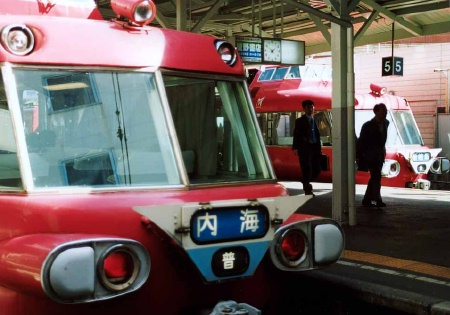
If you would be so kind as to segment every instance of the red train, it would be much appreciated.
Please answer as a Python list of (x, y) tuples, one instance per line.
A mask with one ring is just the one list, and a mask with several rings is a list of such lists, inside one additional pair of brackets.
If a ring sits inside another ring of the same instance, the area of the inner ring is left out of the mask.
[[(322, 146), (322, 151), (330, 157), (330, 169), (321, 173), (317, 181), (326, 182), (332, 182), (332, 140), (331, 67), (323, 65), (307, 65), (305, 66), (272, 66), (261, 69), (256, 74), (250, 84), (250, 90), (253, 102), (273, 166), (278, 179), (298, 181), (301, 175), (298, 159), (296, 155), (292, 153), (292, 138), (295, 119), (302, 115), (301, 102), (309, 98), (315, 102), (315, 120), (318, 124), (321, 136)], [(390, 123), (386, 148), (387, 154), (383, 169), (382, 185), (398, 187), (413, 187), (425, 189), (429, 189), (430, 185), (427, 175), (430, 172), (439, 174), (449, 171), (449, 160), (438, 156), (442, 149), (438, 148), (428, 148), (424, 144), (412, 111), (406, 99), (396, 96), (386, 94), (386, 88), (371, 84), (369, 93), (355, 93), (355, 134), (358, 138), (362, 124), (373, 117), (373, 106), (378, 103), (385, 103), (388, 109), (388, 119)], [(370, 177), (368, 172), (357, 171), (356, 176), (356, 184), (367, 184)]]
[(304, 196), (288, 196), (287, 190), (277, 182), (257, 124), (240, 58), (232, 44), (213, 37), (149, 27), (157, 9), (151, 1), (111, 0), (111, 6), (119, 18), (109, 21), (102, 20), (93, 0), (12, 0), (0, 2), (0, 66), (0, 262), (0, 314), (16, 315), (61, 314), (223, 314), (276, 314), (283, 291), (275, 272), (307, 270), (326, 266), (338, 260), (344, 248), (343, 232), (333, 220), (294, 213), (308, 198)]

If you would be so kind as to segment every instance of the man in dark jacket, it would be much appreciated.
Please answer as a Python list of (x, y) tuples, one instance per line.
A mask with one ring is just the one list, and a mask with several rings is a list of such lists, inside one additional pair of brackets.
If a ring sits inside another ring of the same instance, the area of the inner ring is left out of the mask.
[(306, 114), (295, 120), (295, 125), (292, 149), (294, 153), (298, 155), (300, 165), (302, 172), (302, 178), (303, 188), (306, 195), (313, 195), (314, 197), (311, 181), (315, 180), (320, 173), (320, 165), (321, 145), (319, 129), (313, 117), (314, 107), (314, 103), (310, 100), (306, 100), (302, 102), (302, 106)]
[(385, 104), (381, 103), (375, 105), (373, 110), (375, 117), (363, 124), (356, 146), (356, 156), (358, 160), (358, 164), (362, 164), (366, 166), (370, 173), (370, 178), (362, 203), (365, 206), (385, 207), (386, 205), (382, 200), (380, 192), (381, 188), (382, 167), (385, 160), (386, 152), (385, 146), (387, 138), (387, 133), (389, 122), (386, 118), (387, 116), (387, 109)]

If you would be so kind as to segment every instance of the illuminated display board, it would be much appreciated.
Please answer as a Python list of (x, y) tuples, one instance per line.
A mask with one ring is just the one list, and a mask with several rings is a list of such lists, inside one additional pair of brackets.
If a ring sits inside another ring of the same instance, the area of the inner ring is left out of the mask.
[(305, 65), (305, 41), (299, 41), (271, 38), (248, 37), (236, 37), (236, 46), (244, 63), (274, 64), (299, 65)]
[(236, 46), (244, 63), (262, 63), (262, 38), (250, 37), (236, 37)]

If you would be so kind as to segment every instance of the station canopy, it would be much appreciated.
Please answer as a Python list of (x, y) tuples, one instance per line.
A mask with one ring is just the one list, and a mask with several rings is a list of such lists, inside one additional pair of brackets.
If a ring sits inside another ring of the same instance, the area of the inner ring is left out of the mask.
[[(349, 17), (343, 21), (353, 24), (355, 39), (355, 46), (392, 41), (393, 35), (395, 40), (439, 34), (450, 33), (450, 0), (306, 0), (168, 0), (155, 0), (157, 7), (157, 16), (153, 23), (154, 26), (211, 35), (229, 40), (235, 37), (250, 37), (279, 38), (306, 41), (306, 55), (330, 51), (331, 22), (329, 17), (340, 18), (339, 13), (346, 12)], [(115, 17), (110, 5), (110, 0), (95, 0), (104, 18), (109, 19)], [(340, 5), (347, 5), (345, 11), (340, 10)]]

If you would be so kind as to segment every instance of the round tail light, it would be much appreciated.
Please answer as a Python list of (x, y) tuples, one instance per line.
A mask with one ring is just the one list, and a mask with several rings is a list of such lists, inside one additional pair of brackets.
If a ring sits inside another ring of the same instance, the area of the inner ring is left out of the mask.
[(105, 253), (99, 261), (99, 272), (100, 280), (104, 287), (112, 291), (121, 291), (126, 289), (134, 283), (139, 273), (140, 267), (140, 261), (137, 255), (132, 249), (122, 245), (118, 245), (113, 247)]
[(285, 231), (281, 237), (280, 246), (280, 252), (282, 260), (286, 265), (291, 266), (297, 266), (305, 259), (307, 251), (307, 241), (305, 236), (303, 232), (299, 230), (295, 229), (290, 229)]

